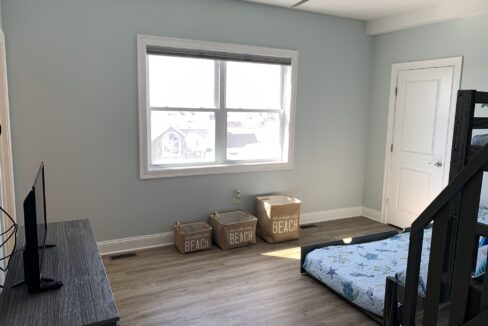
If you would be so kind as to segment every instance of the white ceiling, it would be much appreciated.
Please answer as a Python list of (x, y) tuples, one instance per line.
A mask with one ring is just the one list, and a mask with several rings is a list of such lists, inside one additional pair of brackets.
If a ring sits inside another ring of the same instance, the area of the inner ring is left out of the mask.
[[(379, 18), (406, 12), (420, 9), (442, 4), (450, 0), (309, 0), (296, 7), (296, 9), (356, 19), (367, 21)], [(248, 1), (291, 8), (300, 2), (300, 0), (245, 0)]]
[(365, 27), (366, 33), (370, 35), (375, 35), (445, 21), (483, 14), (488, 14), (488, 0), (243, 0), (245, 1), (290, 8), (294, 10), (302, 10), (343, 17), (361, 20), (366, 22)]

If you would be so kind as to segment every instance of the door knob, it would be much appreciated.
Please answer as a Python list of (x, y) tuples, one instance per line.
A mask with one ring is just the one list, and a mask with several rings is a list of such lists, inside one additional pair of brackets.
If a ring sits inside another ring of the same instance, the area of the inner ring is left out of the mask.
[(438, 162), (433, 162), (427, 163), (433, 165), (436, 167), (442, 167), (443, 165), (444, 164), (440, 161), (436, 161)]

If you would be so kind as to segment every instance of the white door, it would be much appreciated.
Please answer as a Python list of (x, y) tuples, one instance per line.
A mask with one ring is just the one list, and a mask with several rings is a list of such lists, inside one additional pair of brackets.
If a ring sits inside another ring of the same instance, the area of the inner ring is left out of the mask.
[(389, 183), (386, 208), (386, 218), (388, 223), (401, 227), (408, 227), (441, 191), (447, 183), (447, 175), (446, 171), (449, 167), (448, 148), (452, 145), (448, 143), (449, 136), (449, 122), (451, 103), (451, 96), (454, 71), (453, 67), (433, 68), (401, 71), (398, 73), (397, 90)]
[[(5, 54), (5, 40), (3, 32), (0, 29), (0, 123), (1, 127), (0, 140), (0, 205), (15, 218), (15, 201), (14, 194), (13, 171), (10, 132), (10, 124), (8, 99), (7, 76)], [(11, 222), (0, 212), (0, 234), (11, 226)], [(11, 252), (13, 248), (12, 238), (7, 244), (6, 250), (0, 250), (0, 258)], [(0, 270), (0, 284), (3, 284), (4, 276)], [(5, 267), (5, 261), (0, 261), (1, 267)], [(0, 237), (0, 243), (4, 242), (1, 236)]]

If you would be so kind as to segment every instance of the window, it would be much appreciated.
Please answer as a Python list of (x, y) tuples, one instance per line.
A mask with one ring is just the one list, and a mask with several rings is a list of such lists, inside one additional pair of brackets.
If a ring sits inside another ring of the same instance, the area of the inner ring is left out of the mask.
[(284, 169), (292, 167), (293, 150), (294, 104), (297, 56), (297, 51), (265, 48), (145, 36), (138, 36), (139, 100), (140, 130), (140, 156), (141, 178), (147, 178), (202, 174)]

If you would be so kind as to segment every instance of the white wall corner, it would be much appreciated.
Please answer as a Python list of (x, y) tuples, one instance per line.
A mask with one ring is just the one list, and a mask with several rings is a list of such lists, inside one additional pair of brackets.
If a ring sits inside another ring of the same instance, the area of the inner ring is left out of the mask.
[(384, 219), (382, 216), (381, 212), (367, 207), (362, 207), (362, 216), (366, 217), (373, 220), (381, 223), (385, 223)]

